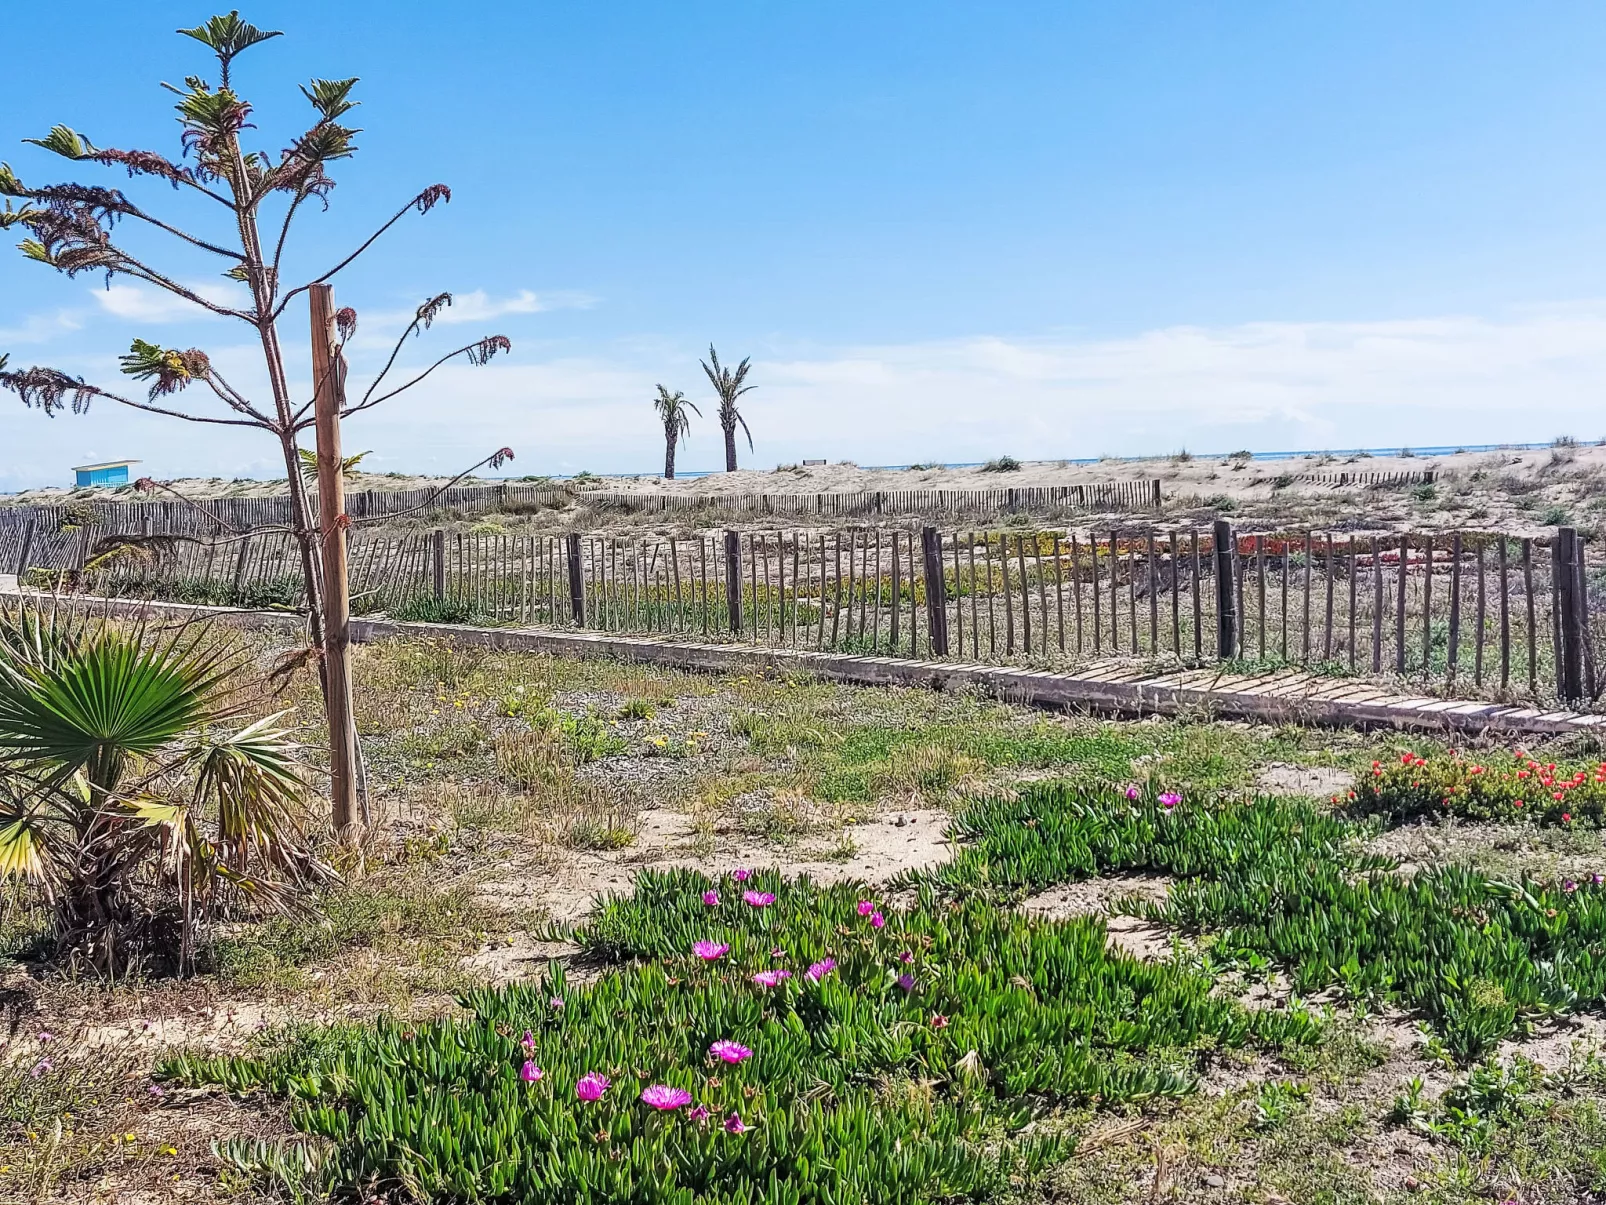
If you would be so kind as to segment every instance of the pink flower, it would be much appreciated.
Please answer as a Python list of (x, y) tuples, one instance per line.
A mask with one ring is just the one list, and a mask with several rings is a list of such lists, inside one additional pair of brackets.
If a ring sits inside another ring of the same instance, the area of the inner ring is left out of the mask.
[(1180, 803), (1181, 797), (1179, 793), (1173, 792), (1164, 792), (1159, 797), (1159, 801), (1166, 810), (1170, 810)]
[(693, 953), (699, 958), (705, 961), (711, 962), (719, 959), (728, 952), (730, 946), (726, 943), (718, 943), (711, 941), (705, 940), (694, 943)]
[(1138, 799), (1140, 793), (1138, 788), (1134, 785), (1129, 785), (1125, 791), (1126, 799), (1134, 801)]
[(777, 959), (786, 957), (786, 951), (782, 948), (776, 947), (771, 949), (770, 956)]
[(549, 1006), (555, 1011), (561, 1012), (565, 1007), (565, 1003), (563, 999), (558, 997), (554, 997), (549, 1000)]
[(1606, 879), (1606, 877), (1597, 872), (1591, 876), (1591, 882), (1595, 885), (1601, 885)]
[(520, 1044), (528, 1055), (533, 1053), (536, 1043), (530, 1030), (526, 1030), (523, 1035)]
[(720, 898), (717, 892), (713, 890), (708, 890), (702, 894), (702, 902), (709, 907), (717, 907), (720, 903)]
[(748, 890), (743, 893), (743, 901), (750, 906), (757, 908), (766, 907), (773, 903), (776, 897), (773, 893)]
[(791, 978), (791, 972), (786, 970), (771, 970), (755, 973), (751, 978), (753, 983), (764, 988), (773, 988), (778, 986), (787, 979)]
[(942, 1014), (934, 1014), (930, 1022), (932, 1029), (939, 1030), (947, 1028), (949, 1024), (949, 1018)]
[(705, 1106), (699, 1105), (688, 1111), (688, 1119), (697, 1122), (702, 1122), (707, 1120), (710, 1114), (709, 1110)]
[(871, 922), (872, 927), (879, 929), (884, 927), (886, 923), (883, 913), (877, 912), (871, 916)]
[(750, 877), (752, 872), (747, 869), (743, 869), (739, 868), (732, 871), (730, 876), (737, 882), (746, 882)]
[(906, 965), (912, 964), (915, 961), (913, 951), (905, 950), (900, 953), (899, 958), (900, 962)]
[(30, 1077), (37, 1079), (53, 1070), (53, 1062), (48, 1058), (41, 1058), (30, 1071)]
[(728, 1134), (739, 1135), (746, 1132), (750, 1127), (744, 1124), (738, 1113), (734, 1111), (726, 1118), (723, 1124), (723, 1128)]
[(577, 1081), (575, 1091), (577, 1096), (581, 1101), (594, 1102), (600, 1099), (610, 1087), (610, 1079), (596, 1072), (589, 1072)]
[(527, 1083), (537, 1083), (544, 1077), (544, 1072), (532, 1061), (526, 1060), (519, 1073), (522, 1080)]
[(912, 992), (915, 985), (915, 980), (911, 974), (905, 973), (898, 977), (896, 984), (906, 992)]
[(806, 977), (812, 982), (819, 983), (824, 976), (832, 972), (836, 965), (834, 959), (828, 957), (820, 961), (811, 964), (806, 973)]
[(1577, 887), (1577, 883), (1571, 880), (1565, 880), (1562, 886), (1563, 893), (1572, 893), (1576, 891)]
[(862, 917), (869, 916), (875, 911), (875, 906), (872, 901), (866, 900), (859, 900), (856, 906), (858, 914)]
[(641, 1101), (651, 1107), (663, 1111), (672, 1111), (691, 1103), (692, 1097), (690, 1093), (683, 1089), (661, 1084), (654, 1084), (643, 1090), (639, 1097)]
[(710, 1055), (726, 1063), (733, 1064), (739, 1064), (752, 1056), (752, 1050), (736, 1042), (729, 1040), (720, 1040), (713, 1043), (708, 1050)]

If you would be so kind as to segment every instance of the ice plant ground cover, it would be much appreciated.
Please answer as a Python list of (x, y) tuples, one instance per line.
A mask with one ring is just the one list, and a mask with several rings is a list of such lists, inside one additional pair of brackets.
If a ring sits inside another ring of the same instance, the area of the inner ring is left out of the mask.
[(1370, 771), (1359, 776), (1354, 790), (1333, 802), (1351, 801), (1357, 811), (1384, 816), (1396, 821), (1419, 816), (1447, 815), (1472, 820), (1599, 828), (1606, 825), (1606, 760), (1556, 762), (1531, 756), (1521, 749), (1508, 752), (1419, 754), (1407, 751), (1385, 761), (1374, 761)]
[(1212, 934), (1212, 956), (1219, 961), (1269, 957), (1286, 970), (1296, 991), (1307, 993), (1338, 985), (1354, 998), (1393, 1002), (1421, 1012), (1455, 1057), (1471, 1060), (1523, 1025), (1606, 1002), (1606, 890), (1598, 875), (1583, 879), (1516, 877), (1500, 880), (1467, 866), (1450, 864), (1401, 875), (1390, 860), (1363, 852), (1360, 839), (1376, 831), (1377, 821), (1354, 823), (1303, 800), (1280, 798), (1175, 804), (1142, 794), (1135, 801), (1119, 790), (1045, 784), (1026, 788), (1013, 799), (980, 801), (959, 813), (955, 829), (972, 843), (952, 863), (926, 877), (951, 889), (1017, 891), (1113, 871), (1149, 871), (1176, 876), (1164, 902), (1131, 901), (1130, 910), (1191, 932)]
[[(674, 870), (640, 874), (633, 895), (611, 899), (577, 935), (588, 949), (619, 964), (592, 985), (569, 984), (562, 975), (462, 998), (470, 1016), (411, 1027), (389, 1022), (308, 1032), (268, 1058), (223, 1061), (177, 1056), (162, 1069), (171, 1081), (258, 1088), (289, 1098), (297, 1126), (334, 1143), (327, 1174), (334, 1186), (405, 1184), (429, 1200), (770, 1201), (915, 1202), (986, 1196), (1071, 1154), (1075, 1140), (1054, 1127), (1026, 1129), (1044, 1110), (1065, 1103), (1131, 1104), (1189, 1092), (1210, 1049), (1248, 1045), (1271, 1048), (1315, 1040), (1321, 1024), (1300, 1008), (1254, 1011), (1211, 993), (1211, 981), (1178, 965), (1145, 962), (1109, 950), (1099, 920), (1033, 920), (982, 897), (962, 902), (928, 889), (877, 927), (857, 909), (866, 889), (756, 873), (752, 881), (775, 902), (762, 910), (732, 901), (711, 916), (702, 896), (731, 880)], [(750, 981), (774, 967), (778, 948), (800, 972), (766, 988)], [(582, 1100), (587, 1075), (607, 1075), (616, 1086), (600, 1100)], [(711, 933), (731, 950), (714, 964), (692, 952)], [(521, 1082), (526, 1029), (543, 1079)], [(726, 1042), (753, 1053), (731, 1063)]]

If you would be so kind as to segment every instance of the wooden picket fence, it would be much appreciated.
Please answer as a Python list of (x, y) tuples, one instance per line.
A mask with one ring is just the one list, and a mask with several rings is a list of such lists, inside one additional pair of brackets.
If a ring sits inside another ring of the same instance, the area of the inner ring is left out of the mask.
[[(347, 493), (346, 511), (356, 523), (364, 523), (402, 516), (450, 514), (470, 516), (502, 511), (530, 511), (578, 503), (622, 513), (818, 517), (918, 515), (972, 515), (980, 517), (1048, 510), (1141, 512), (1161, 505), (1160, 481), (1150, 479), (1060, 486), (938, 490), (839, 491), (808, 493), (676, 494), (508, 483), (497, 485)], [(41, 550), (64, 544), (48, 537), (66, 530), (93, 527), (103, 531), (166, 535), (215, 535), (291, 525), (288, 496), (209, 498), (194, 504), (177, 499), (125, 502), (79, 502), (62, 505), (0, 507), (0, 571), (11, 571), (30, 528)], [(48, 567), (69, 567), (55, 562), (34, 561)]]
[[(1544, 539), (1477, 532), (1350, 535), (1304, 532), (1237, 532), (1222, 520), (1211, 528), (1024, 531), (867, 526), (670, 536), (605, 533), (514, 535), (465, 532), (356, 530), (350, 544), (351, 594), (356, 612), (485, 624), (536, 624), (857, 653), (1057, 664), (1120, 656), (1199, 665), (1304, 666), (1332, 676), (1391, 676), (1505, 699), (1590, 701), (1599, 695), (1593, 613), (1603, 586), (1590, 581), (1583, 542), (1570, 527)], [(294, 608), (302, 595), (298, 555), (288, 534), (274, 531), (233, 538), (179, 541), (165, 557), (100, 556), (88, 534), (69, 534), (75, 563), (101, 566), (56, 580), (98, 593)]]

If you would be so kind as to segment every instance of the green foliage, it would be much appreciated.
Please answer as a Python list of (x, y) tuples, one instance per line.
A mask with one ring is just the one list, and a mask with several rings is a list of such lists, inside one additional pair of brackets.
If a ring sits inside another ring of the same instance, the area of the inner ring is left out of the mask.
[(1370, 774), (1361, 776), (1352, 794), (1355, 811), (1385, 817), (1392, 823), (1427, 815), (1450, 815), (1477, 821), (1525, 822), (1544, 825), (1600, 827), (1606, 820), (1606, 762), (1541, 763), (1519, 751), (1515, 754), (1494, 754), (1485, 760), (1453, 753), (1424, 757), (1404, 752), (1397, 761), (1374, 762)]
[(489, 619), (480, 612), (472, 600), (460, 597), (415, 594), (408, 597), (391, 609), (390, 613), (392, 618), (402, 622), (479, 625), (484, 626)]
[(1310, 1092), (1308, 1086), (1292, 1081), (1265, 1081), (1256, 1090), (1253, 1108), (1254, 1128), (1265, 1131), (1280, 1129), (1306, 1107)]
[(1456, 1060), (1476, 1058), (1523, 1024), (1606, 1003), (1606, 965), (1591, 953), (1606, 939), (1606, 888), (1595, 882), (1494, 881), (1466, 866), (1451, 865), (1401, 877), (1382, 859), (1359, 852), (1350, 840), (1368, 831), (1295, 800), (1262, 798), (1245, 803), (1185, 799), (1169, 810), (1149, 791), (1130, 801), (1119, 791), (1047, 784), (1026, 789), (1016, 801), (982, 800), (959, 812), (954, 833), (970, 843), (951, 864), (927, 875), (948, 890), (1002, 889), (1010, 893), (1117, 870), (1147, 870), (1180, 876), (1163, 904), (1131, 900), (1129, 910), (1187, 930), (1213, 933), (1212, 958), (1229, 961), (1267, 955), (1281, 965), (1301, 994), (1339, 985), (1350, 995), (1393, 1002), (1421, 1011)]
[(981, 471), (990, 473), (1013, 472), (1021, 470), (1021, 462), (1012, 456), (1005, 455), (989, 460), (982, 465)]
[(1540, 1121), (1552, 1113), (1560, 1098), (1572, 1095), (1582, 1086), (1600, 1087), (1606, 1080), (1606, 1068), (1594, 1053), (1580, 1057), (1575, 1057), (1558, 1073), (1548, 1072), (1544, 1066), (1519, 1055), (1504, 1063), (1490, 1058), (1457, 1077), (1435, 1101), (1424, 1100), (1425, 1085), (1419, 1077), (1408, 1081), (1394, 1102), (1387, 1121), (1475, 1152), (1486, 1152), (1503, 1131), (1524, 1127)]
[[(1250, 1011), (1212, 994), (1209, 981), (1176, 966), (1142, 962), (1111, 951), (1098, 920), (1039, 921), (974, 900), (947, 902), (928, 890), (879, 928), (857, 906), (869, 893), (856, 883), (826, 887), (761, 871), (745, 882), (677, 871), (642, 873), (631, 898), (611, 898), (577, 936), (592, 956), (631, 960), (588, 985), (569, 984), (559, 969), (540, 981), (466, 994), (467, 1017), (302, 1031), (264, 1058), (174, 1056), (159, 1069), (168, 1078), (286, 1096), (298, 1128), (331, 1140), (330, 1182), (349, 1192), (372, 1181), (409, 1184), (425, 1200), (685, 1202), (929, 1202), (992, 1196), (1072, 1150), (1073, 1138), (1025, 1129), (1043, 1100), (1138, 1101), (1187, 1093), (1212, 1047), (1309, 1040), (1319, 1027), (1302, 1011)], [(636, 1099), (650, 1082), (681, 1086), (706, 1113), (656, 1112)], [(725, 1038), (754, 1050), (745, 1063), (709, 1065), (708, 1046)], [(613, 1085), (600, 1102), (579, 1101), (574, 1086), (588, 1071), (607, 1075)], [(690, 948), (704, 938), (730, 945), (722, 959), (703, 963)], [(775, 987), (756, 986), (752, 974), (779, 968), (794, 972)], [(538, 1083), (522, 1083), (517, 1072), (527, 1057), (543, 1071)], [(804, 968), (830, 957), (836, 965), (814, 981)], [(773, 893), (768, 907), (744, 903), (743, 891)], [(746, 1131), (734, 1134), (721, 1122), (734, 1114)]]

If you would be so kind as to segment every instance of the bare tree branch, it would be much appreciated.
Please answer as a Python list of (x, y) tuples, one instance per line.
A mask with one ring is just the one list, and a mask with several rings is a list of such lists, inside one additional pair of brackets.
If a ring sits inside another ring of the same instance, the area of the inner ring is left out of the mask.
[(184, 495), (169, 485), (149, 477), (141, 477), (135, 483), (135, 489), (141, 492), (162, 492), (182, 502), (220, 528), (234, 535), (241, 535), (240, 530), (213, 513), (203, 506), (196, 500)]
[(315, 284), (326, 282), (363, 253), (410, 210), (416, 208), (420, 214), (426, 214), (437, 202), (450, 200), (450, 190), (445, 184), (434, 184), (420, 193), (377, 230), (354, 251), (321, 276), (286, 293), (271, 315), (275, 319), (281, 315), (291, 299)]
[(426, 509), (437, 499), (480, 468), (485, 467), (499, 468), (505, 462), (514, 458), (514, 451), (510, 448), (504, 447), (483, 460), (463, 471), (436, 489), (423, 501), (416, 506), (397, 512), (391, 512), (384, 515), (352, 520), (353, 524), (388, 521)]
[(377, 397), (367, 398), (355, 405), (344, 408), (341, 412), (342, 418), (378, 405), (418, 384), (438, 368), (457, 356), (462, 355), (475, 365), (484, 365), (499, 352), (508, 352), (511, 348), (511, 342), (504, 336), (497, 335), (484, 338), (472, 344), (461, 347), (441, 357), (422, 372), (407, 382)]

